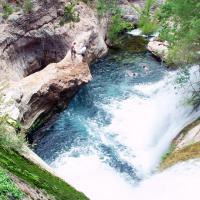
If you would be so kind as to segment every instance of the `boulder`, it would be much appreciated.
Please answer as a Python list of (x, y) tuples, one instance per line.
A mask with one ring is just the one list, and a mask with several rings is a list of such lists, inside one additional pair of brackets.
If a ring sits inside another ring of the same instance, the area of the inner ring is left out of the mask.
[(161, 59), (162, 61), (166, 61), (167, 60), (168, 52), (168, 48), (169, 46), (168, 42), (164, 41), (163, 43), (163, 41), (153, 40), (154, 41), (150, 41), (147, 46), (147, 49), (151, 52), (157, 57)]

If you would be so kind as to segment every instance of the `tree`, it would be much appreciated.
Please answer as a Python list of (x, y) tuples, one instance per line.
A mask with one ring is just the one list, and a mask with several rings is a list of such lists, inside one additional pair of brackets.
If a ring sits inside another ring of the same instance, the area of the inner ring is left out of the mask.
[(163, 5), (159, 14), (159, 18), (161, 25), (161, 39), (167, 40), (170, 43), (169, 60), (170, 61), (176, 64), (185, 63), (190, 63), (195, 62), (200, 60), (200, 0), (167, 0), (165, 4)]
[(178, 83), (189, 82), (192, 90), (192, 97), (187, 101), (194, 105), (194, 109), (200, 106), (200, 84), (199, 80), (200, 74), (200, 69), (197, 70), (198, 76), (198, 80), (194, 81), (191, 81), (188, 69), (189, 69), (190, 63), (200, 63), (200, 0), (167, 0), (162, 7), (160, 12), (158, 16), (161, 24), (161, 33), (160, 35), (161, 39), (167, 40), (170, 44), (169, 49), (168, 62), (173, 63), (178, 65), (183, 64), (182, 70), (179, 77)]

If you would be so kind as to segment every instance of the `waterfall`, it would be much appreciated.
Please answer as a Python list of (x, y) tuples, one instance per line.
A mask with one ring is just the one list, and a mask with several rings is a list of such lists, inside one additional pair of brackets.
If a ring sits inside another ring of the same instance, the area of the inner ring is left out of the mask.
[[(112, 54), (105, 58), (96, 62), (93, 66), (93, 80), (89, 85), (82, 89), (69, 106), (51, 126), (41, 131), (41, 135), (45, 135), (38, 141), (35, 151), (53, 167), (61, 177), (78, 189), (83, 192), (92, 200), (126, 200), (167, 199), (175, 200), (182, 199), (191, 194), (191, 185), (189, 192), (185, 191), (183, 196), (180, 188), (176, 189), (179, 193), (175, 194), (175, 184), (180, 184), (183, 188), (189, 185), (187, 182), (187, 169), (191, 168), (191, 172), (199, 167), (199, 162), (195, 161), (177, 165), (162, 173), (156, 173), (156, 167), (158, 166), (163, 154), (168, 148), (173, 138), (179, 133), (181, 129), (200, 115), (200, 111), (194, 111), (191, 105), (185, 104), (185, 99), (191, 95), (190, 87), (185, 86), (179, 88), (174, 84), (179, 72), (175, 71), (168, 71), (148, 54), (139, 54), (133, 55), (129, 53), (118, 53), (117, 56)], [(193, 174), (188, 180), (190, 182), (198, 183), (198, 179)], [(191, 78), (195, 79), (196, 66), (191, 69)], [(146, 73), (141, 66), (147, 64), (149, 68)], [(129, 74), (137, 74), (135, 77)], [(193, 168), (192, 162), (196, 163)], [(162, 194), (167, 194), (163, 198)], [(179, 199), (178, 194), (182, 195)]]

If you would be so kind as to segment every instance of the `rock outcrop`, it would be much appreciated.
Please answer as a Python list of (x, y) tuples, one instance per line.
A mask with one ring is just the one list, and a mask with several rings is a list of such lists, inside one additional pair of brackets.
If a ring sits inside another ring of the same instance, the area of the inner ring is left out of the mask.
[(168, 42), (165, 41), (165, 42), (160, 41), (156, 40), (152, 40), (154, 41), (150, 41), (147, 46), (147, 49), (151, 52), (157, 57), (161, 59), (162, 61), (166, 61), (167, 59), (168, 53), (168, 49), (169, 45)]
[(58, 63), (54, 63), (50, 64), (42, 70), (28, 76), (24, 78), (18, 82), (14, 82), (10, 83), (9, 89), (6, 89), (6, 96), (8, 100), (13, 99), (16, 107), (15, 109), (12, 108), (9, 113), (12, 113), (12, 118), (16, 118), (20, 120), (27, 130), (41, 115), (44, 118), (57, 107), (63, 108), (75, 94), (81, 85), (85, 84), (91, 80), (91, 75), (87, 63), (82, 63), (82, 60), (77, 61), (78, 57), (74, 63), (68, 62), (71, 58), (69, 53), (67, 55), (62, 61)]
[(174, 139), (171, 144), (171, 147), (169, 151), (166, 155), (164, 160), (161, 162), (160, 169), (162, 170), (171, 166), (179, 162), (184, 161), (191, 159), (198, 158), (200, 157), (200, 119), (198, 119), (196, 120), (184, 128)]
[(185, 148), (185, 147), (195, 143), (200, 142), (200, 119), (198, 119), (196, 120), (184, 128), (180, 133), (173, 141), (174, 147), (175, 145), (175, 150), (179, 150)]
[[(107, 51), (107, 47), (105, 43), (106, 31), (107, 25), (106, 20), (99, 21), (94, 11), (84, 3), (80, 2), (76, 5), (75, 10), (79, 16), (80, 22), (65, 23), (62, 27), (60, 24), (63, 14), (64, 7), (70, 2), (66, 0), (49, 0), (43, 1), (35, 0), (31, 13), (27, 14), (20, 11), (9, 16), (9, 18), (0, 24), (0, 80), (6, 82), (8, 86), (4, 92), (4, 98), (5, 102), (13, 102), (3, 109), (15, 119), (20, 120), (26, 129), (30, 128), (35, 121), (40, 117), (48, 117), (56, 108), (63, 108), (75, 94), (81, 86), (91, 80), (91, 76), (88, 64), (93, 60), (104, 55)], [(77, 53), (83, 46), (88, 45), (86, 62), (82, 62), (82, 56), (78, 54), (73, 62), (70, 53), (70, 47), (72, 42), (76, 42), (76, 46)]]

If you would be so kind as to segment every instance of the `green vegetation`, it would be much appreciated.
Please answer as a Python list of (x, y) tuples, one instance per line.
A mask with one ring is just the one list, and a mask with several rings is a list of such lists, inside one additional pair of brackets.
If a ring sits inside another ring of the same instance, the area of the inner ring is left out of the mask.
[[(176, 81), (177, 82), (175, 82), (178, 87), (184, 87), (186, 83), (187, 83), (191, 89), (192, 94), (191, 95), (190, 97), (185, 99), (185, 104), (188, 105), (192, 105), (194, 108), (195, 109), (199, 107), (200, 105), (200, 99), (199, 86), (199, 82), (197, 80), (195, 81), (190, 80), (190, 78), (189, 65), (183, 65), (179, 71), (178, 74)], [(198, 79), (200, 76), (200, 72), (198, 68), (197, 70), (193, 72), (193, 76), (194, 74)]]
[(98, 0), (97, 4), (97, 8), (98, 14), (100, 18), (105, 17), (106, 17), (109, 19), (108, 32), (108, 36), (111, 41), (114, 42), (122, 32), (130, 30), (133, 28), (133, 24), (124, 20), (122, 17), (122, 12), (119, 7), (118, 4), (119, 3), (118, 0), (107, 0), (109, 1), (103, 0)]
[(119, 34), (125, 31), (132, 30), (133, 28), (133, 24), (129, 22), (128, 22), (123, 19), (122, 18), (120, 13), (118, 13), (116, 14), (111, 17), (111, 22), (110, 22), (108, 35), (110, 40), (113, 41), (114, 41), (118, 38)]
[(7, 2), (3, 2), (2, 4), (3, 12), (3, 18), (6, 19), (10, 16), (8, 15), (11, 15), (13, 12), (14, 11), (12, 6), (8, 3)]
[(28, 183), (32, 186), (38, 188), (47, 192), (47, 194), (54, 196), (56, 200), (87, 200), (88, 198), (84, 196), (85, 195), (77, 191), (72, 187), (64, 182), (63, 180), (59, 178), (54, 176), (48, 172), (41, 169), (41, 168), (17, 153), (17, 152), (1, 148), (0, 149), (0, 166), (7, 170)]
[(114, 15), (113, 11), (114, 13), (117, 8), (117, 0), (107, 0), (109, 1), (103, 0), (98, 0), (97, 3), (97, 8), (98, 14), (100, 18), (105, 16), (109, 16), (108, 17), (112, 15), (113, 13)]
[(80, 21), (79, 14), (78, 12), (77, 14), (75, 10), (76, 2), (72, 1), (71, 0), (67, 6), (65, 6), (64, 10), (64, 14), (60, 21), (60, 25), (64, 25), (65, 23), (74, 22), (78, 22)]
[(149, 35), (157, 31), (159, 27), (157, 19), (155, 14), (151, 14), (151, 10), (154, 5), (155, 7), (155, 3), (156, 5), (157, 0), (146, 0), (145, 3), (145, 5), (143, 9), (139, 8), (135, 6), (133, 7), (136, 12), (140, 15), (140, 17), (139, 21), (138, 26), (142, 31), (144, 34)]
[(158, 23), (155, 18), (154, 15), (151, 15), (150, 11), (153, 5), (155, 4), (156, 0), (146, 0), (144, 9), (142, 11), (140, 16), (139, 27), (142, 31), (143, 33), (149, 35), (147, 34), (151, 34), (157, 31), (158, 27)]
[(199, 0), (167, 0), (165, 4), (163, 5), (159, 14), (159, 18), (161, 26), (161, 39), (166, 40), (170, 43), (170, 49), (168, 58), (170, 63), (180, 64), (185, 62), (185, 64), (194, 62), (199, 60), (200, 56), (200, 11), (199, 13), (200, 8), (200, 4)]
[(24, 0), (23, 7), (24, 12), (26, 13), (30, 13), (32, 11), (33, 5), (33, 4), (32, 0)]
[[(0, 116), (0, 146), (3, 148), (12, 149), (20, 152), (23, 148), (23, 147), (26, 143), (25, 137), (24, 134), (21, 133), (21, 124), (17, 121), (12, 119), (7, 115), (6, 114)], [(2, 82), (0, 84), (0, 92), (5, 88), (7, 84)], [(3, 104), (4, 100), (1, 94), (0, 95), (0, 105)], [(7, 104), (11, 103), (12, 102), (8, 102)]]
[[(192, 82), (189, 78), (189, 70), (190, 66), (188, 64), (198, 62), (200, 61), (200, 11), (199, 13), (200, 8), (200, 4), (199, 0), (167, 0), (163, 6), (158, 14), (158, 20), (159, 18), (161, 28), (160, 33), (160, 39), (168, 41), (170, 45), (169, 50), (167, 61), (168, 64), (172, 64), (176, 66), (180, 66), (181, 65), (185, 66), (181, 72), (178, 81), (181, 86), (187, 82), (190, 84), (190, 85), (193, 92), (192, 97), (186, 102), (195, 106), (193, 107), (196, 108), (200, 105), (199, 83)], [(199, 73), (195, 75), (199, 77)]]
[(16, 150), (14, 151), (22, 151), (23, 148), (26, 143), (25, 135), (24, 134), (19, 132), (16, 136), (16, 131), (19, 131), (20, 129), (20, 124), (17, 122), (13, 120), (7, 116), (0, 116), (0, 146), (3, 148)]
[(2, 7), (3, 11), (3, 18), (6, 19), (14, 12), (19, 10), (21, 6), (26, 14), (27, 14), (31, 12), (33, 7), (33, 3), (32, 0), (15, 1), (12, 1), (16, 3), (17, 4), (8, 3), (10, 2), (5, 0), (0, 3)]
[(11, 180), (9, 177), (1, 167), (0, 169), (0, 199), (3, 200), (8, 200), (12, 199), (17, 200), (22, 200), (24, 196), (24, 195)]

